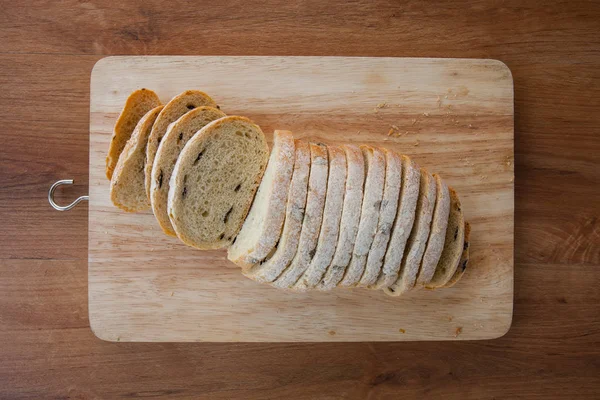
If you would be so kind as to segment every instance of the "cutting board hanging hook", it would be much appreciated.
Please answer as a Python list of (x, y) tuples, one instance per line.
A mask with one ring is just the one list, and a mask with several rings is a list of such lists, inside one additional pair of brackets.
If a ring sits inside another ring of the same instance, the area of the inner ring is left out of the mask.
[(67, 179), (65, 180), (60, 180), (54, 183), (50, 188), (48, 194), (48, 200), (51, 206), (55, 209), (59, 211), (66, 211), (70, 210), (77, 205), (80, 201), (89, 201), (89, 196), (80, 196), (74, 201), (70, 204), (66, 206), (60, 206), (54, 202), (54, 193), (57, 187), (61, 185), (71, 185), (75, 182), (71, 179)]

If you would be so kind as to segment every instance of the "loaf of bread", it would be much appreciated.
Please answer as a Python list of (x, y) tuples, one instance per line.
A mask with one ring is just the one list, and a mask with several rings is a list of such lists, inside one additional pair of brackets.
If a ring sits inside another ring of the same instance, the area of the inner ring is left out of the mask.
[(269, 155), (269, 149), (263, 133), (259, 127), (247, 118), (236, 116), (228, 116), (209, 123), (191, 138), (180, 153), (171, 178), (168, 199), (169, 218), (178, 238), (188, 245), (201, 249), (215, 249), (227, 247), (234, 241), (245, 219), (266, 166)]
[(365, 145), (328, 145), (295, 140), (289, 131), (275, 130), (271, 152), (259, 126), (245, 117), (224, 115), (208, 95), (198, 91), (187, 91), (175, 97), (163, 108), (154, 92), (144, 89), (131, 93), (117, 122), (107, 157), (107, 176), (111, 176), (111, 201), (124, 211), (142, 211), (150, 207), (163, 231), (198, 249), (228, 249), (228, 258), (240, 267), (245, 277), (283, 289), (301, 291), (361, 287), (383, 291), (390, 296), (399, 296), (414, 289), (452, 287), (462, 277), (468, 265), (471, 227), (465, 220), (458, 194), (437, 175), (432, 175), (409, 158), (389, 150)]
[(120, 156), (111, 179), (111, 187), (110, 192), (111, 200), (115, 206), (129, 212), (135, 212), (147, 210), (150, 206), (145, 190), (144, 169), (146, 157), (146, 146), (149, 134), (156, 119), (163, 106), (158, 106), (149, 111), (141, 118), (124, 148)]
[(148, 89), (142, 88), (131, 93), (127, 99), (123, 108), (115, 124), (106, 159), (106, 175), (109, 180), (111, 179), (121, 153), (141, 118), (151, 110), (161, 105), (161, 103), (156, 93)]
[(226, 115), (218, 109), (206, 106), (200, 106), (186, 113), (174, 122), (170, 124), (158, 147), (151, 172), (150, 201), (154, 215), (162, 229), (167, 235), (176, 236), (168, 215), (168, 195), (170, 184), (170, 180), (176, 162), (181, 152), (185, 145), (191, 137), (209, 123)]

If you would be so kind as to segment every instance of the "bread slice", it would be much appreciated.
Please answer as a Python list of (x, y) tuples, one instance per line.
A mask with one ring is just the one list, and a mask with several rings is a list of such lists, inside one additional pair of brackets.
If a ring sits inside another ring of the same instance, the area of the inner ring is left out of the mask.
[(469, 222), (465, 222), (464, 232), (464, 241), (463, 250), (459, 264), (459, 265), (452, 277), (443, 287), (448, 288), (454, 286), (460, 279), (464, 274), (466, 270), (469, 260), (470, 235), (471, 229)]
[(328, 174), (328, 160), (327, 147), (323, 144), (310, 143), (311, 162), (305, 213), (302, 225), (297, 251), (291, 263), (283, 272), (272, 284), (275, 287), (288, 289), (293, 286), (306, 270), (315, 254), (323, 215)]
[(421, 264), (420, 270), (417, 279), (416, 286), (422, 287), (432, 279), (443, 249), (448, 222), (450, 203), (450, 197), (448, 187), (443, 181), (440, 176), (434, 174), (437, 195), (431, 227), (429, 238), (426, 247)]
[(450, 188), (450, 199), (451, 203), (449, 217), (444, 246), (440, 259), (438, 263), (433, 277), (426, 287), (432, 289), (441, 287), (448, 283), (456, 271), (458, 267), (463, 250), (464, 245), (465, 231), (464, 217), (459, 198), (454, 189)]
[(291, 178), (294, 166), (295, 150), (293, 134), (288, 131), (274, 131), (273, 146), (267, 167), (250, 210), (234, 243), (228, 248), (228, 259), (243, 268), (247, 268), (265, 259), (270, 252), (274, 249), (280, 237), (285, 217), (287, 200)]
[(421, 169), (420, 192), (417, 204), (415, 222), (407, 243), (405, 254), (403, 258), (399, 277), (395, 283), (388, 288), (384, 288), (385, 293), (392, 296), (398, 296), (406, 292), (414, 287), (416, 279), (429, 235), (436, 198), (436, 193), (437, 189), (435, 180), (425, 169)]
[(364, 157), (360, 148), (354, 145), (345, 145), (341, 147), (345, 151), (347, 166), (347, 174), (340, 226), (338, 238), (333, 259), (322, 280), (318, 283), (317, 288), (324, 291), (334, 289), (342, 278), (351, 258), (355, 243), (359, 225), (362, 201), (365, 176), (365, 168)]
[(375, 235), (369, 252), (367, 258), (365, 270), (358, 286), (370, 286), (374, 284), (379, 276), (396, 215), (399, 201), (402, 177), (402, 160), (398, 154), (388, 149), (382, 149), (385, 156), (385, 184), (383, 190), (383, 196), (379, 212), (379, 218)]
[(407, 156), (401, 156), (402, 160), (402, 185), (399, 204), (396, 217), (384, 259), (382, 270), (375, 284), (369, 287), (373, 289), (379, 289), (388, 287), (395, 283), (398, 277), (408, 238), (412, 230), (414, 224), (417, 201), (419, 196), (421, 175), (419, 166)]
[(302, 277), (294, 286), (295, 290), (303, 291), (315, 287), (321, 280), (332, 260), (336, 249), (342, 213), (346, 182), (346, 175), (347, 171), (346, 158), (344, 151), (340, 148), (336, 146), (328, 146), (329, 162), (329, 174), (327, 184), (327, 189), (322, 222), (315, 254), (311, 261), (309, 266)]
[(106, 159), (106, 177), (110, 180), (116, 167), (119, 157), (141, 118), (151, 110), (161, 105), (161, 103), (156, 93), (148, 89), (142, 88), (131, 93), (127, 99), (123, 108), (116, 122), (111, 139), (108, 152)]
[(282, 233), (279, 241), (273, 253), (264, 260), (248, 269), (242, 269), (243, 274), (250, 278), (259, 282), (273, 282), (288, 266), (296, 254), (306, 205), (310, 166), (310, 148), (307, 142), (295, 140), (295, 153), (294, 168), (287, 198), (286, 214)]
[(166, 133), (169, 125), (191, 110), (201, 106), (208, 106), (218, 108), (213, 99), (203, 92), (196, 90), (188, 90), (171, 99), (165, 106), (159, 115), (154, 125), (148, 141), (146, 152), (145, 185), (148, 198), (150, 199), (150, 195), (153, 163), (160, 143), (163, 137)]
[(145, 151), (148, 137), (152, 127), (159, 113), (163, 106), (158, 106), (147, 112), (140, 120), (136, 126), (130, 138), (122, 151), (111, 179), (110, 192), (111, 200), (115, 206), (129, 212), (134, 212), (147, 210), (150, 206), (149, 202), (146, 195), (144, 184), (144, 177)]
[(152, 207), (152, 210), (160, 226), (167, 235), (176, 236), (168, 215), (168, 201), (169, 183), (176, 161), (185, 145), (193, 135), (209, 123), (226, 115), (216, 108), (201, 106), (190, 111), (182, 116), (176, 121), (169, 125), (166, 133), (163, 137), (158, 148), (154, 161), (151, 174), (150, 202)]
[(359, 227), (354, 248), (352, 254), (350, 262), (343, 278), (337, 286), (348, 287), (356, 286), (361, 278), (365, 268), (367, 257), (377, 229), (385, 179), (385, 154), (380, 150), (363, 144), (361, 147), (365, 161), (366, 175)]
[(269, 149), (263, 133), (260, 128), (247, 118), (236, 116), (228, 116), (209, 123), (188, 141), (177, 160), (170, 182), (168, 201), (169, 218), (178, 237), (186, 244), (201, 249), (216, 249), (229, 246), (238, 233), (247, 214), (269, 158)]

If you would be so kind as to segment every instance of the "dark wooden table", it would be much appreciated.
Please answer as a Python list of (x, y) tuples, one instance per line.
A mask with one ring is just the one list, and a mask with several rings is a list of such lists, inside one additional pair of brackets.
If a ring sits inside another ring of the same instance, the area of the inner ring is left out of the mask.
[[(553, 1), (541, 6), (532, 1), (423, 2), (419, 1), (223, 1), (217, 2), (157, 1), (0, 1), (0, 399), (107, 399), (149, 397), (227, 399), (366, 399), (430, 398), (435, 399), (597, 399), (600, 395), (600, 48), (600, 1)], [(65, 202), (87, 192), (88, 156), (89, 86), (91, 68), (99, 58), (114, 54), (241, 55), (328, 55), (497, 58), (512, 69), (515, 86), (515, 167), (516, 173), (515, 302), (513, 327), (505, 337), (491, 341), (452, 343), (447, 342), (320, 344), (117, 344), (99, 341), (89, 329), (87, 308), (87, 205), (79, 206), (67, 214), (53, 211), (45, 198), (49, 185), (57, 179), (74, 178), (77, 184), (57, 197)]]

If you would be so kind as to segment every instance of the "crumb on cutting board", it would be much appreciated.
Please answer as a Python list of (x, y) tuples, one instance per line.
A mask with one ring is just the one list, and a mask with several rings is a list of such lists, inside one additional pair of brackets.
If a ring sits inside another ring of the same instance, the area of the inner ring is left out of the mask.
[(399, 330), (400, 333), (405, 334), (406, 332), (406, 330), (401, 328)]
[(463, 328), (461, 327), (457, 327), (455, 331), (455, 335), (454, 336), (455, 338), (459, 336), (462, 332)]

